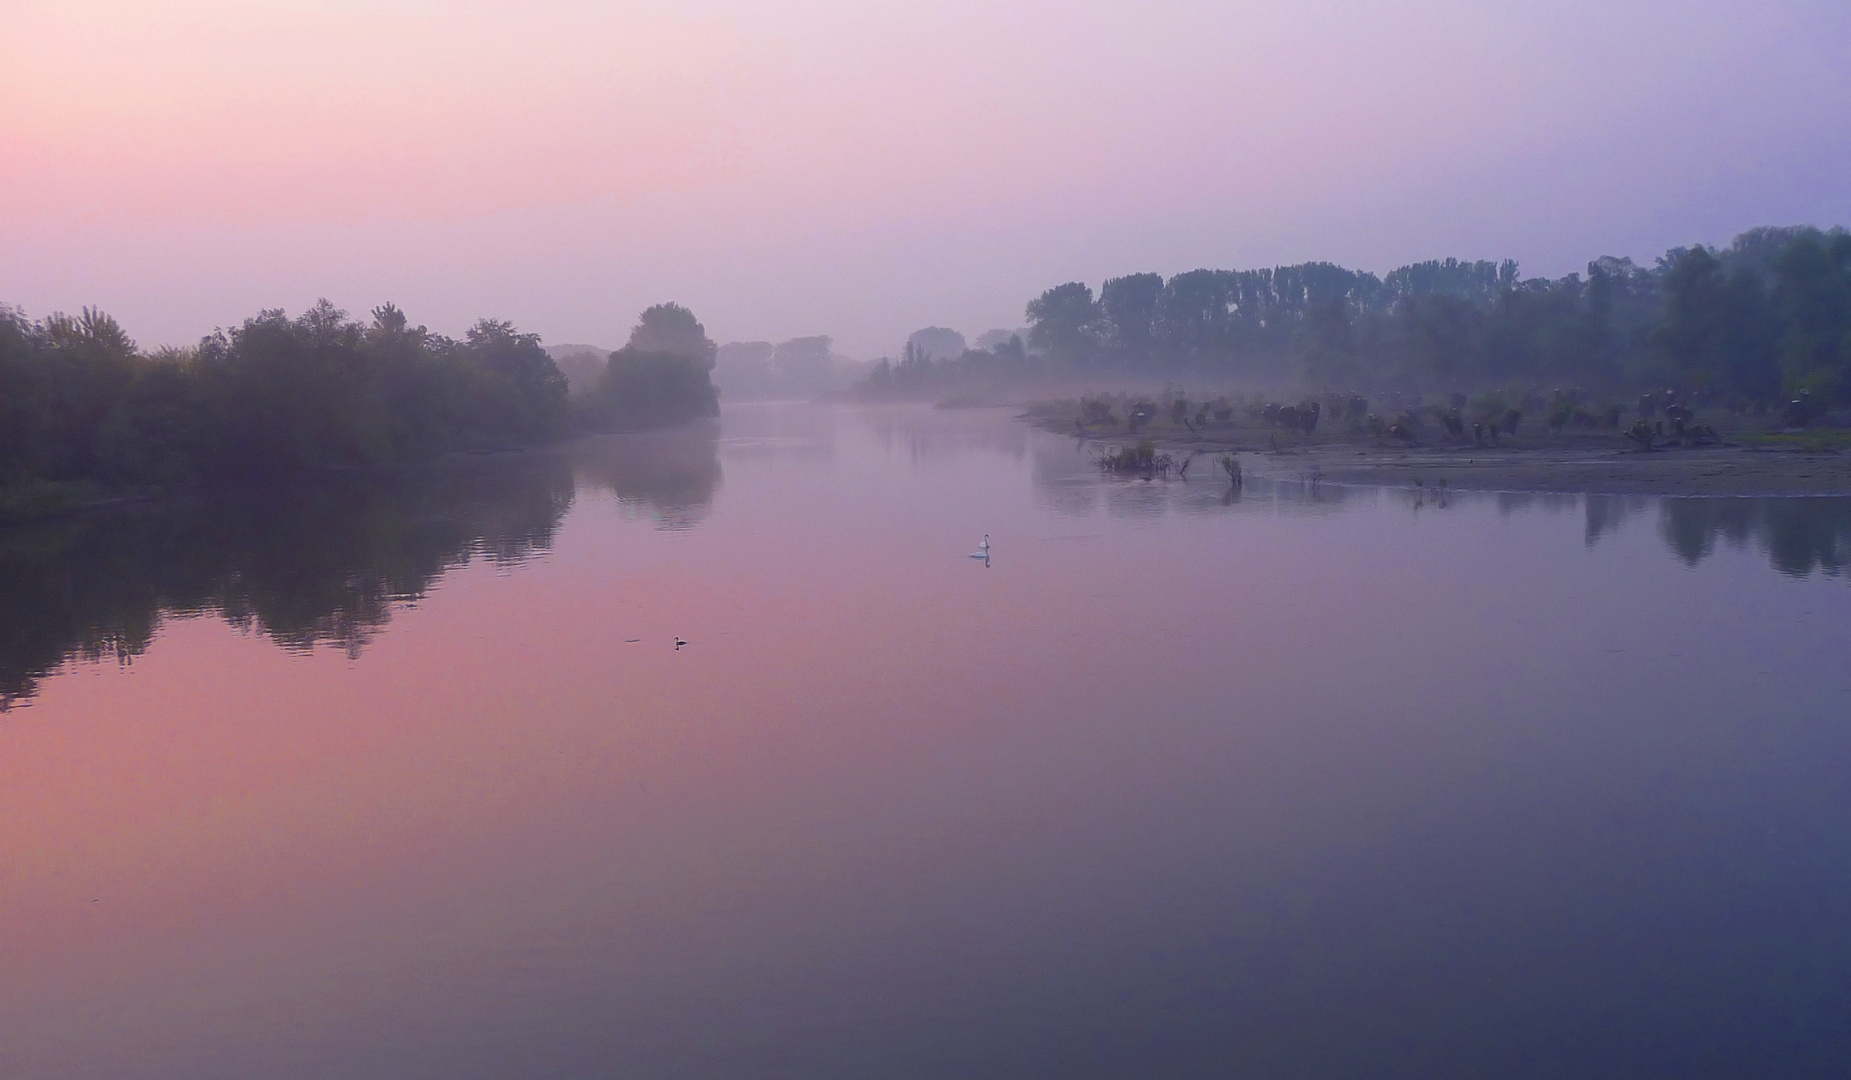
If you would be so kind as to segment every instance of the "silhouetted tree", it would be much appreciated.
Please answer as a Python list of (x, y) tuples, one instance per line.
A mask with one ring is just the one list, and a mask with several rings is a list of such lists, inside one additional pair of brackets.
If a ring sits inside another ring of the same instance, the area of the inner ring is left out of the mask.
[(1775, 361), (1777, 332), (1765, 286), (1749, 268), (1727, 269), (1712, 251), (1700, 246), (1671, 252), (1663, 261), (1664, 315), (1653, 339), (1667, 360), (1670, 375), (1684, 386), (1710, 390), (1733, 391), (1764, 400), (1779, 392), (1779, 369)]
[(1159, 306), (1164, 286), (1163, 277), (1154, 273), (1140, 273), (1105, 280), (1100, 291), (1099, 309), (1105, 325), (1109, 328), (1109, 346), (1120, 359), (1132, 362), (1151, 359), (1156, 353)]
[(785, 393), (812, 394), (826, 388), (833, 373), (835, 358), (832, 352), (833, 339), (826, 335), (814, 335), (787, 340), (776, 345), (771, 360), (772, 370), (777, 386)]
[(1775, 280), (1773, 305), (1779, 324), (1778, 347), (1786, 383), (1790, 390), (1805, 390), (1834, 401), (1851, 402), (1851, 235), (1840, 231), (1828, 235), (1808, 230), (1792, 237), (1773, 261)]
[(710, 378), (718, 349), (690, 310), (669, 302), (646, 309), (634, 327), (628, 344), (614, 353), (596, 388), (576, 402), (580, 421), (594, 430), (620, 430), (674, 423), (719, 414), (718, 393)]
[(918, 354), (934, 359), (952, 359), (960, 356), (966, 351), (966, 340), (960, 332), (944, 327), (932, 326), (915, 331), (908, 337), (907, 342)]
[(1054, 287), (1028, 303), (1025, 312), (1030, 325), (1029, 342), (1060, 362), (1072, 364), (1090, 358), (1100, 315), (1089, 286), (1074, 282)]

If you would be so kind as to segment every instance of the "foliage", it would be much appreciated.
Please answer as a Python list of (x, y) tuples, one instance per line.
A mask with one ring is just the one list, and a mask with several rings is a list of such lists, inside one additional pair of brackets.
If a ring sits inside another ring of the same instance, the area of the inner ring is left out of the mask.
[[(324, 300), (292, 319), (281, 310), (264, 311), (189, 348), (142, 352), (113, 318), (91, 309), (32, 322), (15, 309), (0, 307), (0, 515), (26, 518), (97, 498), (102, 493), (205, 480), (406, 462), (459, 451), (485, 451), (535, 445), (568, 433), (572, 418), (567, 380), (537, 338), (502, 320), (481, 319), (459, 341), (431, 333), (389, 303), (373, 310), (371, 322), (356, 321)], [(582, 414), (603, 422), (632, 427), (714, 413), (717, 399), (706, 374), (712, 363), (711, 345), (687, 309), (665, 304), (646, 312), (631, 341), (602, 372)]]
[(1073, 282), (1054, 287), (1028, 303), (1026, 311), (1030, 324), (1029, 343), (1061, 359), (1076, 360), (1087, 353), (1094, 343), (1099, 317), (1091, 289), (1083, 283)]
[(355, 323), (324, 300), (293, 320), (280, 311), (265, 311), (229, 331), (214, 332), (194, 349), (141, 354), (111, 318), (88, 309), (78, 319), (56, 314), (33, 326), (15, 311), (0, 318), (0, 391), (8, 415), (0, 448), (0, 484), (90, 481), (116, 486), (172, 483), (215, 476), (408, 460), (449, 451), (531, 444), (564, 431), (566, 394), (564, 379), (531, 335), (518, 334), (509, 324), (484, 320), (459, 343), (411, 326), (391, 304), (375, 310), (372, 324)]
[(967, 347), (965, 336), (956, 330), (943, 327), (933, 326), (918, 330), (909, 335), (907, 343), (912, 349), (933, 359), (946, 359), (961, 356)]
[(586, 427), (602, 431), (625, 430), (719, 415), (718, 394), (710, 379), (718, 349), (690, 310), (675, 303), (659, 304), (644, 311), (627, 344), (611, 355), (610, 362), (591, 391), (575, 401), (577, 419)]
[(1048, 290), (1028, 303), (1029, 344), (1046, 358), (1050, 373), (1115, 373), (1276, 381), (1287, 376), (1313, 385), (1446, 392), (1494, 386), (1582, 386), (1610, 395), (1666, 386), (1720, 400), (1771, 403), (1808, 390), (1819, 403), (1851, 404), (1851, 233), (1798, 227), (1753, 229), (1722, 249), (1676, 248), (1647, 269), (1608, 255), (1559, 280), (1521, 279), (1516, 262), (1440, 260), (1402, 267), (1382, 277), (1321, 262), (1242, 271), (1200, 269), (1174, 275), (1134, 274), (1106, 279), (1096, 301), (1089, 286), (1074, 281)]
[(867, 378), (855, 390), (863, 397), (913, 396), (941, 392), (950, 388), (975, 382), (1007, 383), (1033, 374), (1039, 368), (1018, 335), (1011, 335), (988, 348), (978, 349), (966, 348), (960, 355), (940, 358), (912, 340), (906, 344), (898, 361), (883, 357), (874, 365)]
[(811, 398), (841, 387), (855, 376), (846, 366), (854, 363), (835, 353), (833, 339), (823, 334), (793, 338), (776, 344), (765, 341), (731, 342), (719, 347), (711, 379), (724, 398), (734, 401)]

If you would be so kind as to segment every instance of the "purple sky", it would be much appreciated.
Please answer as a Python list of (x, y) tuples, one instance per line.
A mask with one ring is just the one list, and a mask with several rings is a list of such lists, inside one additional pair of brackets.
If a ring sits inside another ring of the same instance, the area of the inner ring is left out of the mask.
[(433, 329), (457, 334), (477, 315), (506, 317), (554, 342), (620, 343), (642, 306), (671, 298), (692, 306), (718, 340), (830, 333), (850, 355), (889, 353), (918, 326), (1015, 327), (1028, 297), (1063, 280), (1323, 259), (1379, 271), (1434, 256), (1517, 258), (1528, 275), (1561, 275), (1604, 253), (1648, 260), (1672, 244), (1721, 243), (1753, 224), (1851, 224), (1851, 7), (1842, 3), (1485, 3), (905, 2), (698, 0), (672, 4), (399, 0), (14, 0), (0, 47), (0, 295), (35, 316), (96, 304), (116, 314), (144, 344), (181, 343), (268, 306), (298, 310), (323, 294), (356, 313), (391, 299)]

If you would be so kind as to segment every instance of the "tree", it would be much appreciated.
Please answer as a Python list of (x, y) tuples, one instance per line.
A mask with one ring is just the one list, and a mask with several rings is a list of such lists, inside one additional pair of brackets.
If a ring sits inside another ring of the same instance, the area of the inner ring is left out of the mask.
[(986, 350), (991, 353), (1004, 371), (1025, 371), (1029, 362), (1023, 339), (1019, 335), (1011, 334), (1004, 340), (995, 343)]
[(1773, 302), (1781, 325), (1779, 343), (1782, 369), (1789, 388), (1806, 390), (1829, 401), (1851, 401), (1851, 235), (1839, 229), (1827, 234), (1810, 229), (1794, 236), (1772, 262), (1775, 280)]
[(1779, 370), (1776, 364), (1776, 333), (1763, 284), (1753, 270), (1741, 267), (1729, 273), (1712, 249), (1701, 246), (1671, 251), (1661, 262), (1665, 309), (1653, 338), (1673, 377), (1688, 387), (1736, 393), (1759, 400), (1771, 399), (1779, 390)]
[(1059, 360), (1070, 363), (1081, 361), (1089, 355), (1100, 315), (1089, 286), (1078, 282), (1070, 282), (1048, 290), (1026, 305), (1026, 316), (1030, 325), (1029, 343)]
[(715, 369), (712, 378), (723, 394), (733, 400), (752, 400), (776, 393), (772, 362), (776, 347), (769, 341), (751, 341), (747, 342), (730, 342), (717, 348)]
[(799, 393), (812, 393), (825, 389), (833, 373), (835, 360), (832, 351), (833, 339), (824, 334), (791, 339), (780, 343), (775, 347), (771, 360), (772, 373), (781, 391)]
[(1399, 342), (1402, 376), (1415, 383), (1426, 382), (1451, 387), (1482, 374), (1476, 361), (1483, 355), (1482, 338), (1485, 320), (1483, 310), (1466, 299), (1455, 295), (1439, 293), (1406, 297), (1397, 304), (1395, 312), (1400, 329)]
[(911, 346), (921, 355), (934, 359), (954, 359), (962, 355), (967, 348), (965, 336), (956, 330), (943, 327), (931, 326), (913, 332), (907, 339), (907, 344)]
[(1114, 352), (1127, 361), (1152, 359), (1157, 345), (1157, 321), (1164, 285), (1163, 277), (1154, 273), (1140, 273), (1105, 280), (1101, 288), (1099, 304), (1105, 336)]
[[(1160, 299), (1158, 318), (1158, 335), (1173, 357), (1184, 360), (1231, 356), (1234, 342), (1232, 330), (1239, 281), (1236, 275), (1223, 271), (1201, 269), (1176, 275), (1167, 282)], [(1249, 295), (1256, 317), (1262, 304), (1270, 306), (1271, 297), (1269, 283), (1260, 295)]]
[(87, 307), (77, 317), (56, 313), (45, 319), (40, 334), (43, 363), (41, 378), (47, 411), (39, 421), (41, 446), (53, 455), (53, 470), (60, 475), (93, 475), (101, 465), (96, 441), (135, 379), (138, 359), (135, 344), (111, 316)]
[(1307, 314), (1303, 331), (1304, 344), (1303, 349), (1305, 373), (1312, 379), (1327, 385), (1349, 384), (1360, 374), (1354, 325), (1348, 307), (1342, 299), (1333, 297), (1314, 304)]
[(505, 320), (481, 319), (466, 334), (464, 352), (488, 376), (482, 392), (483, 410), (480, 421), (485, 431), (520, 442), (535, 442), (563, 433), (567, 425), (569, 388), (566, 378), (540, 344), (538, 335), (521, 333)]
[(679, 304), (665, 303), (644, 310), (626, 346), (615, 352), (593, 391), (578, 401), (579, 421), (595, 430), (619, 430), (683, 422), (719, 414), (718, 393), (710, 378), (718, 350), (692, 312)]
[(1477, 303), (1487, 303), (1504, 290), (1515, 287), (1519, 277), (1517, 264), (1513, 259), (1495, 263), (1487, 261), (1465, 262), (1452, 258), (1406, 265), (1387, 275), (1383, 283), (1396, 298), (1444, 295)]
[(1027, 334), (1026, 330), (991, 329), (979, 334), (972, 344), (974, 348), (984, 350), (995, 351), (998, 346), (1004, 345), (1014, 338), (1020, 338)]
[(642, 313), (632, 331), (626, 348), (639, 353), (662, 353), (678, 355), (706, 363), (710, 369), (718, 348), (707, 337), (704, 327), (689, 309), (676, 303), (670, 302), (649, 307)]

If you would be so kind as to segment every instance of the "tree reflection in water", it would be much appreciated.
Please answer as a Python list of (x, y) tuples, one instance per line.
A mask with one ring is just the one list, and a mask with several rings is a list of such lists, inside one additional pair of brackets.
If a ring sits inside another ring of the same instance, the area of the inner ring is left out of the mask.
[[(1851, 562), (1851, 497), (1704, 498), (1525, 492), (1455, 492), (1449, 497), (1463, 507), (1489, 504), (1503, 517), (1531, 512), (1584, 514), (1584, 545), (1590, 548), (1657, 502), (1662, 537), (1678, 558), (1692, 567), (1713, 555), (1719, 540), (1739, 549), (1758, 548), (1777, 571), (1788, 575), (1841, 574)], [(1302, 477), (1251, 473), (1242, 491), (1232, 494), (1224, 484), (1199, 480), (1146, 482), (1102, 477), (1084, 449), (1069, 441), (1042, 440), (1031, 447), (1032, 482), (1040, 507), (1080, 519), (1103, 511), (1117, 517), (1149, 517), (1169, 513), (1267, 512), (1322, 513), (1384, 495), (1401, 498), (1414, 506), (1437, 506), (1432, 489), (1355, 487), (1313, 483)]]
[(710, 423), (689, 430), (587, 439), (558, 451), (366, 476), (318, 476), (315, 480), (224, 491), (0, 531), (0, 711), (31, 697), (42, 679), (72, 659), (130, 659), (144, 652), (167, 617), (205, 612), (292, 649), (332, 645), (356, 657), (392, 616), (392, 606), (420, 598), (444, 574), (479, 558), (510, 566), (547, 549), (574, 499), (574, 475), (657, 517), (665, 528), (689, 528), (701, 520), (720, 485), (718, 438)]
[(460, 463), (384, 475), (331, 476), (258, 488), (243, 488), (0, 530), (0, 711), (32, 696), (43, 678), (71, 659), (126, 661), (146, 651), (169, 615), (213, 614), (293, 650), (332, 644), (355, 657), (390, 618), (394, 605), (420, 599), (442, 575), (479, 558), (510, 566), (548, 549), (575, 496), (574, 474), (653, 514), (667, 528), (688, 528), (700, 521), (720, 484), (717, 435), (709, 424), (685, 431), (586, 440), (554, 451)]
[(355, 656), (389, 618), (394, 603), (416, 600), (444, 573), (480, 556), (507, 565), (547, 548), (574, 495), (570, 470), (559, 457), (536, 457), (391, 476), (333, 477), (175, 500), (0, 531), (0, 709), (32, 695), (40, 679), (71, 658), (128, 660), (146, 650), (167, 615), (210, 613), (296, 650), (329, 643)]
[(1591, 494), (1583, 497), (1585, 514), (1584, 545), (1591, 549), (1603, 535), (1616, 532), (1623, 523), (1646, 506), (1650, 499), (1644, 496)]
[(722, 470), (718, 454), (718, 430), (715, 424), (699, 423), (668, 431), (606, 436), (583, 440), (573, 445), (572, 456), (579, 478), (614, 494), (622, 505), (652, 515), (660, 527), (667, 529), (688, 529), (702, 522), (721, 484)]
[(1686, 564), (1694, 566), (1713, 554), (1719, 540), (1741, 550), (1752, 544), (1765, 552), (1775, 569), (1784, 574), (1802, 577), (1816, 571), (1829, 575), (1841, 574), (1851, 559), (1851, 498), (1717, 498), (1671, 498), (1662, 501), (1660, 533), (1671, 548)]
[[(43, 678), (72, 659), (129, 659), (148, 649), (165, 617), (209, 613), (294, 650), (330, 644), (356, 656), (391, 616), (394, 605), (422, 597), (444, 573), (479, 558), (509, 565), (549, 548), (580, 482), (668, 529), (689, 529), (703, 521), (722, 483), (718, 428), (705, 423), (678, 431), (592, 438), (552, 452), (383, 476), (331, 478), (175, 500), (0, 531), (0, 710), (32, 696)], [(1329, 514), (1364, 509), (1406, 492), (1375, 492), (1285, 477), (1253, 477), (1235, 501), (1218, 482), (1127, 482), (1101, 478), (1085, 453), (1062, 441), (1030, 441), (1030, 483), (1042, 508), (1068, 517), (1251, 513)], [(1778, 572), (1840, 574), (1851, 561), (1851, 498), (1658, 500), (1660, 534), (1678, 558), (1693, 566), (1713, 554), (1719, 542), (1764, 551)], [(1590, 547), (1655, 501), (1635, 496), (1462, 496), (1460, 508), (1493, 500), (1499, 512), (1585, 512), (1585, 541)]]

